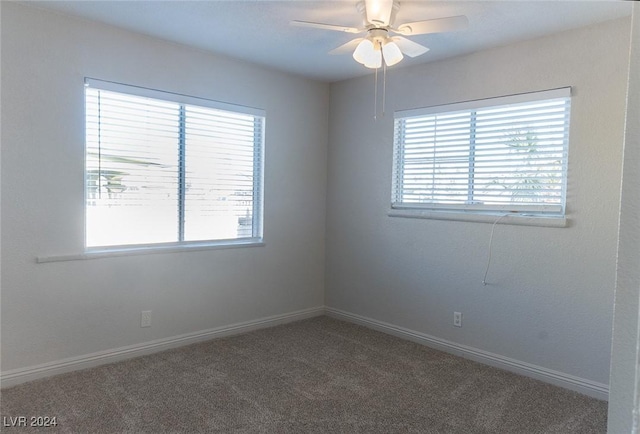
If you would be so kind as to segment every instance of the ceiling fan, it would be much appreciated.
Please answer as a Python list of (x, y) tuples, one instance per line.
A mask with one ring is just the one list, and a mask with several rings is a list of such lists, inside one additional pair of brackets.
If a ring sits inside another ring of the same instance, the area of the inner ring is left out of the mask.
[(405, 54), (410, 57), (416, 57), (427, 52), (429, 48), (403, 37), (408, 36), (464, 30), (468, 27), (468, 20), (466, 16), (457, 16), (406, 23), (398, 25), (394, 23), (396, 14), (400, 7), (400, 2), (393, 0), (365, 0), (357, 3), (357, 10), (363, 17), (363, 26), (359, 28), (297, 20), (291, 21), (291, 25), (357, 34), (366, 33), (364, 37), (356, 38), (329, 52), (331, 54), (344, 54), (353, 50), (353, 58), (368, 68), (376, 69), (382, 66), (383, 61), (386, 66), (394, 65), (402, 60)]

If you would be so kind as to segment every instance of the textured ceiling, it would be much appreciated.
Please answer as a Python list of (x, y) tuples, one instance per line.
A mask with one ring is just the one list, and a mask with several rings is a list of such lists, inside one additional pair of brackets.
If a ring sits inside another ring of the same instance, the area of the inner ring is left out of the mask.
[[(328, 51), (348, 41), (357, 35), (291, 26), (290, 20), (312, 21), (359, 27), (363, 21), (356, 9), (356, 1), (296, 1), (248, 0), (220, 1), (29, 1), (24, 3), (109, 24), (156, 37), (315, 79), (330, 82), (367, 74), (371, 72), (353, 60), (350, 55), (328, 55)], [(402, 1), (395, 23), (425, 20), (465, 14), (470, 22), (468, 31), (416, 36), (410, 38), (430, 48), (429, 52), (415, 59), (405, 58), (397, 67), (427, 62), (486, 49), (586, 25), (630, 15), (632, 2), (607, 0), (539, 1), (411, 1)]]

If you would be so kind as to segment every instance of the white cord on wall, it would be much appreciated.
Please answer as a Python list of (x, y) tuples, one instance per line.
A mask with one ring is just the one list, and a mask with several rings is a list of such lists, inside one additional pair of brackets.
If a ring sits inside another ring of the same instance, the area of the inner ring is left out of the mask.
[(490, 237), (487, 262), (486, 268), (482, 282), (485, 287), (487, 284), (486, 279), (489, 271), (492, 255), (492, 247), (493, 239), (495, 228), (499, 221), (508, 216), (510, 214), (504, 214), (497, 218), (493, 223)]

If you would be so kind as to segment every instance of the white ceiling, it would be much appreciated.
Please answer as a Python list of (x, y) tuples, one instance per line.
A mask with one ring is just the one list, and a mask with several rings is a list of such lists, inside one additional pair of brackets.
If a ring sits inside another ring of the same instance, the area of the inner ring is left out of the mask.
[[(216, 1), (29, 1), (24, 3), (98, 21), (156, 37), (315, 79), (330, 82), (367, 74), (372, 72), (353, 60), (350, 55), (328, 55), (328, 51), (354, 38), (352, 34), (291, 26), (289, 22), (294, 19), (360, 27), (362, 20), (355, 6), (358, 0), (327, 1), (263, 0), (220, 0)], [(465, 54), (586, 25), (630, 15), (633, 1), (599, 0), (545, 1), (536, 0), (470, 1), (456, 1), (404, 0), (397, 14), (396, 24), (465, 14), (470, 21), (469, 30), (461, 32), (414, 36), (409, 38), (431, 48), (428, 53), (413, 59), (407, 58), (394, 68)]]

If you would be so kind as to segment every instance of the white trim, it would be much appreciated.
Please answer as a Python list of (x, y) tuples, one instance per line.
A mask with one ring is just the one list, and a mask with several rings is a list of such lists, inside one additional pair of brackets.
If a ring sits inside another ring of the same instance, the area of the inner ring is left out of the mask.
[(251, 241), (240, 240), (236, 240), (225, 242), (199, 243), (188, 243), (164, 245), (152, 245), (131, 247), (95, 249), (96, 250), (88, 250), (84, 253), (64, 255), (53, 255), (36, 257), (36, 263), (62, 262), (66, 261), (85, 260), (97, 259), (109, 257), (131, 256), (152, 254), (186, 252), (212, 250), (247, 247), (262, 247), (266, 243), (252, 239)]
[(490, 223), (494, 223), (498, 217), (503, 216), (507, 217), (499, 222), (500, 224), (530, 226), (547, 227), (564, 228), (569, 226), (569, 222), (566, 217), (536, 216), (523, 214), (499, 213), (486, 214), (466, 212), (453, 212), (413, 209), (391, 209), (387, 215), (391, 217), (416, 218), (421, 219), (447, 220), (473, 222)]
[(4, 388), (45, 377), (98, 366), (190, 344), (222, 337), (238, 334), (322, 315), (326, 312), (323, 306), (262, 318), (210, 329), (147, 342), (93, 353), (77, 357), (73, 357), (24, 368), (14, 369), (0, 373), (0, 386)]
[(430, 347), (485, 364), (539, 380), (602, 400), (608, 400), (609, 389), (608, 385), (596, 382), (514, 359), (450, 341), (416, 331), (330, 307), (326, 307), (326, 315), (339, 319), (358, 324)]
[(465, 110), (471, 110), (481, 108), (499, 106), (510, 104), (514, 104), (571, 97), (571, 87), (560, 88), (540, 91), (535, 91), (519, 94), (515, 94), (506, 96), (496, 97), (439, 105), (420, 108), (396, 111), (394, 114), (394, 119), (428, 115), (436, 113), (447, 113)]
[(210, 99), (161, 90), (93, 78), (85, 77), (85, 86), (107, 91), (122, 93), (143, 97), (186, 104), (195, 106), (206, 107), (224, 111), (246, 114), (264, 118), (266, 115), (266, 111), (262, 109), (218, 101)]
[(514, 213), (514, 215), (542, 216), (541, 217), (560, 215), (564, 212), (561, 204), (532, 204), (520, 205), (516, 203), (499, 205), (488, 205), (476, 203), (466, 204), (453, 204), (431, 203), (420, 202), (414, 203), (391, 203), (392, 209), (407, 210), (415, 210), (459, 212), (490, 213)]

